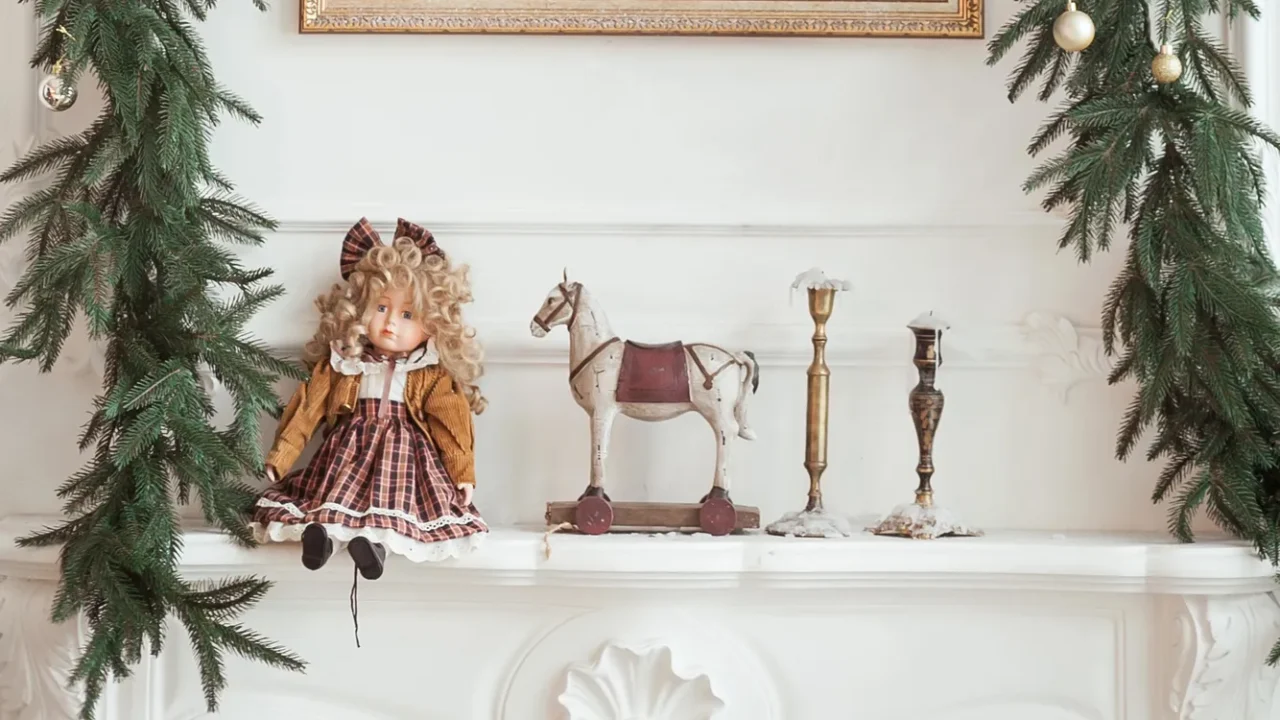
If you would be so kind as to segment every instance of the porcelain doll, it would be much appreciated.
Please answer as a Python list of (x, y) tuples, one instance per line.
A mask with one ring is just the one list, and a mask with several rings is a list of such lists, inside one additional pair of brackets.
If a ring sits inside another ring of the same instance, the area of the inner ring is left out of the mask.
[[(346, 234), (341, 253), (342, 282), (316, 301), (321, 317), (317, 331), (304, 352), (313, 369), (309, 381), (299, 387), (284, 411), (265, 465), (271, 486), (257, 499), (250, 525), (259, 541), (301, 541), (302, 564), (315, 571), (326, 564), (337, 546), (344, 546), (362, 577), (372, 580), (382, 576), (388, 551), (418, 563), (456, 557), (476, 547), (489, 530), (472, 501), (475, 482), (472, 413), (479, 414), (487, 404), (474, 383), (481, 373), (481, 350), (472, 329), (462, 323), (460, 305), (471, 300), (467, 266), (453, 267), (427, 230), (400, 219), (392, 245), (385, 245), (365, 218)], [(324, 424), (324, 440), (311, 461), (299, 469), (289, 472), (317, 428)]]

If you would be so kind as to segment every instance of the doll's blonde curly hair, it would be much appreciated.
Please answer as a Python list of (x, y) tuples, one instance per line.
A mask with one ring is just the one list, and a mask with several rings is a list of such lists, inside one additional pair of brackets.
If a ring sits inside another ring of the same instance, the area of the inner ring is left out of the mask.
[(482, 413), (487, 404), (475, 382), (483, 373), (483, 351), (474, 329), (462, 321), (461, 305), (472, 300), (468, 265), (453, 267), (445, 257), (434, 253), (424, 255), (409, 237), (400, 237), (389, 246), (374, 247), (359, 261), (346, 282), (335, 284), (330, 292), (317, 298), (315, 304), (321, 315), (319, 327), (304, 349), (304, 357), (310, 365), (328, 357), (333, 349), (352, 359), (359, 358), (367, 348), (367, 329), (375, 308), (374, 302), (387, 288), (407, 290), (415, 310), (429, 336), (433, 338), (442, 365), (459, 384), (474, 414)]

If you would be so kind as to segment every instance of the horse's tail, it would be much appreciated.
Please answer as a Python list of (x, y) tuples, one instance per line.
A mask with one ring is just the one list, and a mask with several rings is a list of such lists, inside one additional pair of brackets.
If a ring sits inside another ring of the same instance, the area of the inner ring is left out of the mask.
[(735, 419), (739, 427), (738, 436), (744, 439), (751, 440), (756, 439), (756, 433), (748, 426), (747, 417), (747, 404), (750, 396), (758, 390), (759, 384), (759, 364), (751, 350), (735, 354), (735, 358), (744, 369), (740, 390), (734, 409)]

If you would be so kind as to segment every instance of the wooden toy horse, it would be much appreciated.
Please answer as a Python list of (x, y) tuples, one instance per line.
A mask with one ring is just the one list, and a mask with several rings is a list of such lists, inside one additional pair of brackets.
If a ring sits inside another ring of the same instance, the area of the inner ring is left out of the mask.
[(618, 414), (645, 421), (664, 421), (694, 410), (706, 419), (716, 435), (716, 466), (712, 490), (699, 501), (698, 524), (707, 532), (722, 536), (739, 525), (738, 511), (729, 498), (728, 465), (733, 438), (756, 439), (747, 422), (747, 403), (759, 385), (759, 367), (751, 351), (733, 352), (705, 343), (644, 344), (618, 338), (590, 292), (581, 283), (568, 281), (566, 277), (551, 290), (530, 324), (531, 335), (544, 338), (553, 326), (566, 325), (570, 339), (569, 384), (576, 402), (590, 415), (592, 446), (591, 482), (576, 504), (574, 524), (584, 533), (597, 534), (607, 531), (614, 521), (613, 506), (604, 490), (606, 461), (612, 425)]

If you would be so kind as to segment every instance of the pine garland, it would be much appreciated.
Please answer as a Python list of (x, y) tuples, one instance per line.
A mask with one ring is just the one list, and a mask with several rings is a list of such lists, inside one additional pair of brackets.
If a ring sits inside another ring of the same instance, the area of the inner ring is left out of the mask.
[[(1146, 0), (1076, 0), (1097, 26), (1095, 42), (1080, 54), (1067, 53), (1053, 42), (1052, 24), (1065, 9), (1065, 0), (1032, 0), (989, 42), (989, 66), (998, 63), (1022, 37), (1030, 41), (1007, 86), (1011, 103), (1040, 80), (1039, 100), (1048, 101), (1061, 90), (1067, 99), (1034, 136), (1028, 152), (1036, 156), (1065, 135), (1068, 147), (1038, 168), (1024, 185), (1027, 192), (1048, 188), (1043, 208), (1071, 207), (1070, 219), (1060, 239), (1059, 248), (1073, 247), (1081, 263), (1109, 247), (1126, 225), (1128, 242), (1124, 266), (1107, 295), (1102, 321), (1106, 353), (1119, 356), (1109, 383), (1135, 380), (1138, 388), (1119, 429), (1115, 455), (1126, 461), (1146, 431), (1155, 429), (1146, 459), (1166, 461), (1151, 498), (1155, 503), (1169, 501), (1168, 530), (1182, 541), (1193, 542), (1192, 519), (1201, 509), (1222, 529), (1253, 544), (1261, 559), (1280, 564), (1280, 437), (1280, 321), (1277, 317), (1277, 271), (1267, 248), (1260, 211), (1267, 197), (1258, 147), (1280, 148), (1280, 137), (1250, 117), (1251, 91), (1237, 63), (1205, 29), (1205, 19), (1225, 13), (1231, 22), (1245, 14), (1256, 21), (1261, 13), (1253, 0), (1161, 0), (1153, 9)], [(1155, 36), (1175, 47), (1185, 70), (1178, 83), (1158, 86), (1151, 73)], [(1280, 656), (1278, 642), (1267, 661), (1273, 665)]]
[[(28, 266), (5, 302), (19, 314), (0, 342), (0, 361), (38, 361), (40, 371), (50, 372), (78, 316), (85, 319), (90, 338), (105, 345), (105, 384), (79, 440), (81, 452), (93, 446), (92, 459), (58, 489), (67, 519), (63, 524), (20, 540), (22, 546), (61, 545), (59, 584), (51, 613), (54, 621), (85, 617), (90, 631), (71, 678), (86, 690), (80, 718), (91, 720), (108, 679), (128, 677), (144, 651), (160, 654), (171, 615), (182, 624), (197, 658), (208, 709), (214, 712), (224, 681), (225, 652), (299, 671), (304, 663), (234, 620), (266, 594), (271, 583), (250, 576), (213, 583), (188, 582), (177, 573), (183, 535), (176, 507), (197, 494), (205, 519), (244, 546), (254, 545), (245, 523), (255, 492), (240, 478), (263, 475), (259, 421), (264, 413), (279, 414), (276, 379), (303, 377), (297, 367), (276, 357), (244, 331), (245, 322), (284, 291), (264, 283), (271, 270), (243, 268), (226, 244), (260, 244), (274, 222), (233, 195), (233, 186), (210, 165), (207, 140), (223, 112), (256, 124), (260, 119), (245, 102), (218, 84), (189, 18), (204, 20), (214, 0), (136, 0), (104, 3), (91, 0), (35, 0), (44, 28), (31, 65), (48, 70), (56, 64), (69, 83), (91, 69), (105, 98), (102, 112), (85, 131), (38, 146), (0, 176), (0, 182), (46, 181), (0, 216), (0, 242), (29, 231)], [(215, 406), (201, 379), (212, 377), (228, 391), (235, 407), (227, 427), (215, 427)]]

